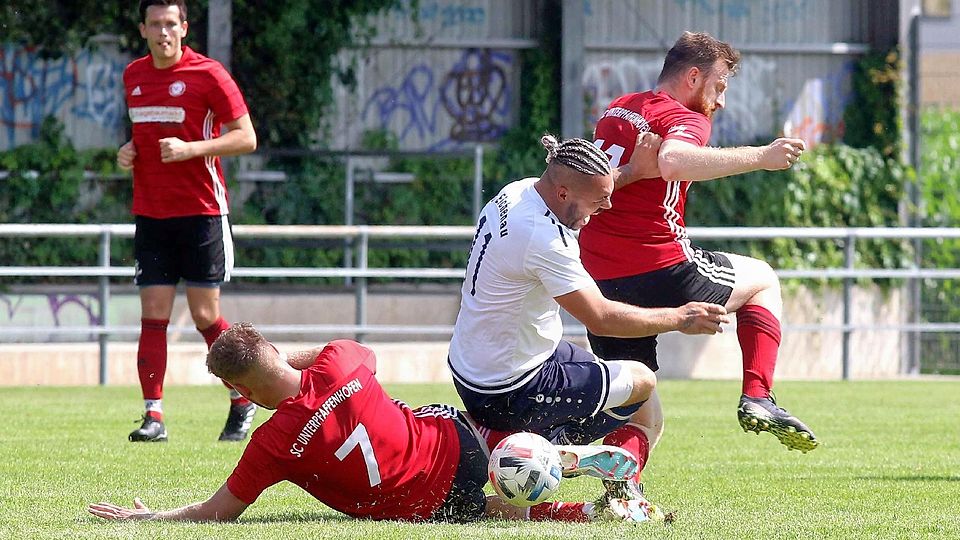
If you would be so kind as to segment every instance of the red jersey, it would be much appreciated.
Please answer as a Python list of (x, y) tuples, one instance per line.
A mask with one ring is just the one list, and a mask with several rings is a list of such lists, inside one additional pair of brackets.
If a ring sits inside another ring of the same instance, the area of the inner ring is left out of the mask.
[(183, 55), (178, 63), (166, 69), (155, 69), (150, 55), (135, 60), (126, 67), (123, 76), (125, 92), (137, 156), (134, 162), (134, 198), (132, 211), (134, 215), (156, 218), (202, 215), (216, 216), (229, 214), (226, 186), (218, 157), (199, 157), (181, 162), (163, 164), (160, 157), (159, 140), (168, 137), (176, 137), (187, 142), (219, 137), (222, 123), (234, 121), (247, 113), (247, 107), (237, 85), (221, 64), (195, 52), (188, 47), (183, 47)]
[[(613, 192), (612, 208), (592, 217), (588, 224), (579, 234), (582, 263), (594, 279), (603, 280), (645, 273), (693, 259), (684, 221), (684, 210), (689, 181), (668, 181), (658, 178), (637, 181)], [(710, 137), (711, 122), (705, 115), (690, 110), (664, 92), (649, 91), (624, 95), (613, 101), (598, 122), (595, 132), (596, 144), (611, 157), (611, 165), (615, 167), (629, 162), (638, 133), (652, 131), (664, 140), (675, 139), (705, 147)]]
[(300, 392), (296, 397), (282, 401), (271, 418), (255, 431), (238, 464), (227, 481), (228, 490), (244, 503), (252, 504), (264, 489), (285, 479), (293, 482), (330, 507), (351, 516), (378, 519), (424, 520), (441, 506), (451, 488), (460, 458), (459, 438), (452, 419), (431, 407), (415, 411), (389, 397), (378, 383), (370, 366), (374, 359), (372, 351), (352, 341), (338, 340), (327, 345), (318, 356), (313, 366), (302, 372)]

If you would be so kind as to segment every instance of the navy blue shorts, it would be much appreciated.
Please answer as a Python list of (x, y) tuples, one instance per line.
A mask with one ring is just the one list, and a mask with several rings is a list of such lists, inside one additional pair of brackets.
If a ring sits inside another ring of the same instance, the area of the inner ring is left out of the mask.
[[(735, 277), (732, 264), (727, 256), (694, 247), (694, 262), (686, 262), (648, 273), (607, 280), (596, 281), (605, 298), (642, 307), (678, 307), (692, 301), (707, 302), (725, 305), (732, 293)], [(654, 371), (659, 369), (656, 350), (657, 342), (656, 336), (640, 338), (621, 338), (605, 337), (587, 334), (592, 349), (597, 356), (606, 360), (638, 360)]]
[(216, 287), (228, 279), (233, 266), (233, 246), (228, 216), (190, 216), (161, 219), (135, 216), (134, 256), (136, 266), (134, 282), (137, 286), (176, 285), (182, 278), (189, 286), (204, 287)]
[(608, 367), (591, 353), (566, 341), (560, 341), (557, 350), (541, 366), (538, 372), (524, 385), (511, 391), (496, 393), (492, 390), (462, 382), (460, 377), (454, 377), (454, 384), (468, 412), (481, 426), (500, 431), (526, 431), (536, 433), (556, 443), (567, 444), (587, 444), (608, 433), (626, 422), (626, 418), (640, 407), (640, 403), (606, 411), (610, 385), (610, 372)]

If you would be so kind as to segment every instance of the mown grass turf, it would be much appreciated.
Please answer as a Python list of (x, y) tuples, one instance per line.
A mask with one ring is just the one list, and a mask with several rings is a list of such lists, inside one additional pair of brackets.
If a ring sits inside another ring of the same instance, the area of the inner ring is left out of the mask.
[[(201, 524), (160, 522), (114, 523), (99, 520), (86, 513), (87, 502), (106, 501), (129, 505), (136, 495), (154, 509), (165, 509), (205, 499), (220, 486), (238, 460), (244, 445), (216, 442), (226, 411), (225, 391), (219, 387), (169, 387), (164, 400), (171, 442), (164, 444), (131, 444), (125, 440), (140, 412), (139, 390), (131, 387), (81, 388), (0, 388), (0, 538), (210, 538), (249, 539), (564, 538), (676, 538), (757, 539), (960, 538), (960, 381), (836, 382), (785, 382), (778, 385), (780, 402), (816, 430), (823, 446), (807, 455), (787, 451), (770, 435), (743, 434), (736, 422), (737, 382), (661, 381), (660, 390), (666, 414), (666, 432), (643, 475), (650, 499), (678, 512), (673, 526), (483, 522), (469, 525), (410, 524), (356, 521), (332, 511), (289, 483), (272, 487), (234, 524)], [(451, 385), (391, 385), (387, 391), (413, 405), (440, 402), (459, 403)], [(599, 494), (599, 483), (589, 478), (564, 482), (558, 497), (569, 500), (589, 500)], [(257, 424), (269, 417), (260, 411)]]

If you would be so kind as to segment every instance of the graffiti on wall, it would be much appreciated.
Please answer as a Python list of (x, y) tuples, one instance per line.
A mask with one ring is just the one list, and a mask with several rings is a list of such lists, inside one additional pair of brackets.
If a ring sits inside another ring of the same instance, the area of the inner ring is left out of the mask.
[(366, 100), (360, 114), (363, 126), (368, 129), (379, 129), (393, 132), (402, 148), (435, 150), (453, 148), (468, 143), (495, 141), (509, 128), (512, 98), (509, 79), (514, 64), (513, 53), (471, 48), (463, 50), (459, 57), (446, 69), (424, 63), (418, 63), (407, 68), (399, 83), (390, 83), (377, 87)]
[(506, 73), (500, 63), (509, 64), (511, 59), (507, 55), (493, 52), (489, 49), (471, 49), (466, 51), (460, 61), (456, 63), (446, 75), (440, 89), (440, 98), (444, 108), (454, 121), (450, 134), (450, 139), (460, 142), (487, 142), (497, 140), (507, 129), (506, 120), (510, 110), (510, 101)]
[(843, 118), (844, 112), (851, 98), (849, 83), (855, 64), (851, 61), (846, 63), (839, 69), (821, 78), (807, 79), (796, 98), (787, 102), (782, 113), (784, 118), (783, 133), (787, 136), (804, 139), (809, 146), (842, 139), (845, 127)]
[(52, 293), (41, 295), (0, 295), (0, 324), (11, 324), (19, 326), (90, 326), (99, 324), (99, 301), (96, 295), (86, 294), (60, 294)]
[(399, 14), (401, 18), (417, 20), (420, 26), (437, 26), (442, 30), (452, 28), (483, 25), (487, 20), (486, 8), (482, 5), (466, 5), (461, 1), (453, 1), (421, 0), (414, 9), (410, 1), (406, 0), (399, 5), (391, 8), (392, 12)]
[(751, 0), (674, 0), (674, 4), (681, 9), (694, 11), (698, 13), (713, 16), (718, 15), (732, 19), (749, 19), (753, 22), (761, 22), (765, 24), (772, 24), (781, 21), (788, 20), (792, 21), (803, 18), (811, 18), (817, 16), (816, 6), (811, 6), (811, 0), (794, 0), (787, 2), (774, 2)]
[[(741, 144), (782, 134), (804, 138), (811, 145), (835, 140), (843, 134), (843, 111), (850, 97), (847, 85), (852, 67), (849, 63), (839, 70), (823, 78), (807, 80), (797, 95), (783, 95), (784, 91), (777, 87), (777, 63), (767, 58), (753, 56), (744, 58), (739, 72), (731, 81), (727, 91), (726, 108), (715, 115), (711, 140), (712, 144)], [(638, 60), (628, 56), (614, 60), (605, 60), (587, 65), (583, 77), (584, 90), (589, 104), (587, 120), (593, 126), (611, 101), (620, 95), (654, 88), (663, 60)]]
[(125, 65), (123, 60), (101, 51), (84, 51), (74, 56), (51, 59), (41, 58), (34, 49), (7, 44), (0, 47), (0, 143), (1, 150), (35, 139), (43, 120), (46, 116), (55, 116), (67, 125), (77, 122), (93, 123), (93, 127), (113, 135), (122, 128), (122, 116), (124, 109), (121, 75)]

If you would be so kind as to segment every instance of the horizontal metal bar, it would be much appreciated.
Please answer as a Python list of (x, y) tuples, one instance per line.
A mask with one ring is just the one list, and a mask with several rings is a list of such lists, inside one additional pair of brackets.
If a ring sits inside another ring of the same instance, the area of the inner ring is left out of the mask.
[[(427, 268), (349, 268), (269, 267), (240, 267), (233, 270), (232, 275), (239, 278), (338, 278), (351, 277), (413, 279), (464, 279), (465, 269)], [(827, 268), (817, 269), (777, 270), (776, 274), (782, 279), (843, 279), (847, 278), (892, 279), (960, 279), (960, 269), (892, 269), (870, 268), (858, 269)], [(49, 266), (27, 267), (22, 266), (0, 267), (0, 277), (130, 277), (134, 275), (133, 267), (53, 267)]]
[[(742, 52), (753, 54), (800, 54), (811, 55), (815, 54), (824, 55), (860, 55), (869, 52), (870, 48), (869, 44), (846, 42), (833, 42), (831, 43), (754, 43), (738, 44), (737, 49)], [(640, 42), (634, 41), (607, 42), (593, 41), (587, 41), (584, 46), (585, 50), (589, 52), (655, 52), (660, 53), (668, 50), (672, 43), (667, 44), (651, 41)]]
[[(357, 333), (387, 335), (452, 335), (453, 325), (425, 325), (417, 326), (395, 325), (349, 325), (327, 324), (325, 325), (259, 325), (258, 328), (265, 333), (277, 333), (305, 335), (312, 334), (353, 334)], [(804, 332), (885, 331), (931, 333), (960, 332), (960, 323), (905, 323), (903, 324), (802, 324), (798, 325), (784, 324), (783, 331), (787, 333)], [(14, 326), (0, 326), (0, 336), (46, 335), (53, 336), (88, 335), (138, 336), (141, 330), (139, 326), (87, 326), (32, 327)], [(563, 329), (565, 336), (586, 336), (586, 328), (581, 325), (566, 325)], [(191, 333), (196, 329), (192, 326), (169, 326), (168, 333)]]
[[(812, 228), (800, 227), (695, 227), (687, 229), (689, 237), (696, 241), (719, 239), (773, 239), (786, 238), (802, 240), (855, 238), (860, 239), (937, 239), (960, 238), (960, 228), (944, 227), (885, 227), (878, 228), (858, 227), (849, 228), (835, 227)], [(365, 235), (371, 238), (392, 238), (401, 237), (414, 238), (461, 237), (472, 238), (475, 229), (470, 226), (386, 226), (364, 225), (351, 226), (329, 225), (234, 225), (232, 229), (235, 237), (254, 237), (285, 238), (302, 237), (325, 238), (347, 238)], [(131, 224), (0, 224), (0, 236), (97, 236), (105, 232), (122, 237), (133, 237), (135, 227)]]

